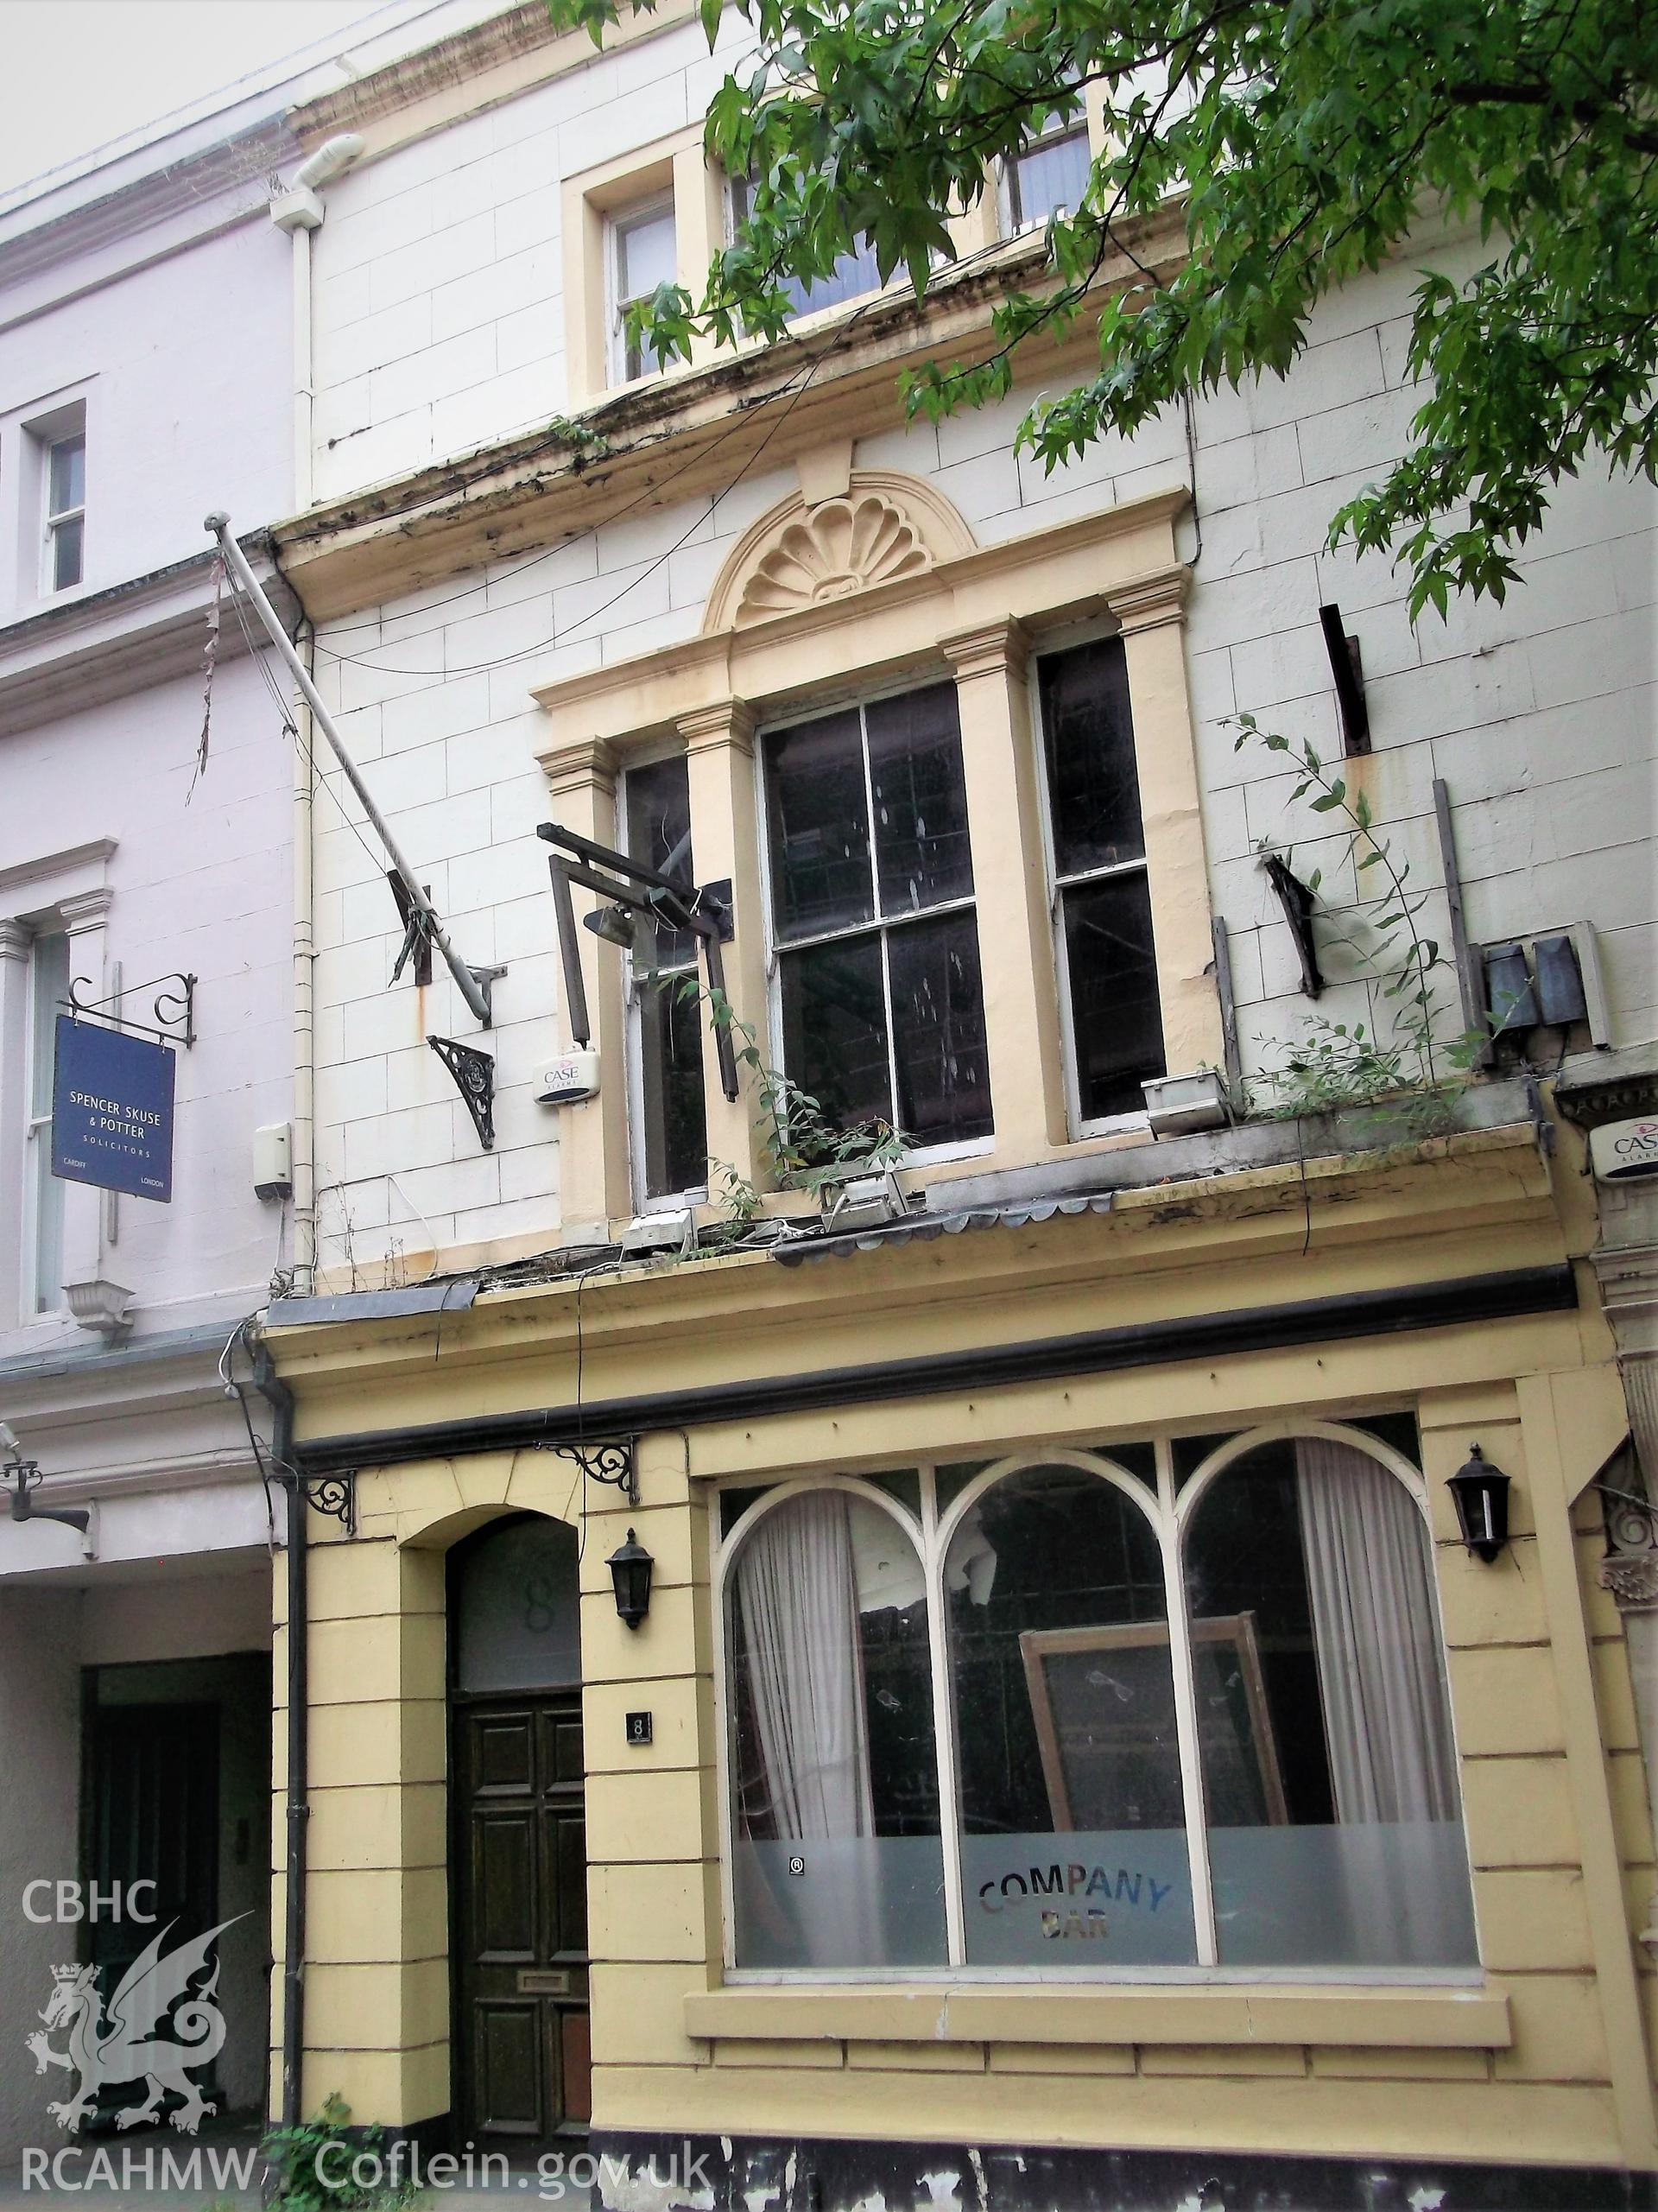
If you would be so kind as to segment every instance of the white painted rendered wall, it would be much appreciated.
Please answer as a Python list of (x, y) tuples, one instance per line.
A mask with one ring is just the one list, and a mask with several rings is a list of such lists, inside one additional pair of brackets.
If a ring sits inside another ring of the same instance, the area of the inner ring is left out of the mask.
[[(1285, 381), (1210, 398), (1193, 409), (1198, 519), (1182, 539), (1195, 573), (1186, 631), (1214, 908), (1230, 924), (1245, 1063), (1258, 1069), (1307, 1016), (1290, 938), (1256, 860), (1259, 841), (1288, 840), (1338, 904), (1345, 879), (1319, 817), (1285, 814), (1289, 779), (1263, 751), (1237, 752), (1229, 719), (1242, 711), (1332, 758), (1340, 748), (1318, 606), (1333, 599), (1361, 642), (1375, 751), (1368, 789), (1392, 848), (1433, 897), (1433, 934), (1446, 942), (1430, 786), (1442, 776), (1452, 797), (1470, 932), (1480, 941), (1591, 920), (1599, 933), (1617, 1043), (1658, 1038), (1658, 872), (1652, 863), (1655, 499), (1651, 489), (1587, 477), (1561, 489), (1505, 605), (1462, 602), (1411, 627), (1402, 581), (1384, 560), (1323, 550), (1329, 517), (1402, 448), (1414, 397), (1402, 380), (1415, 261), (1459, 265), (1453, 249), (1389, 268), (1319, 308), (1309, 347)], [(319, 809), (319, 1150), (328, 1262), (558, 1231), (555, 1115), (533, 1104), (531, 1078), (555, 1042), (558, 972), (544, 853), (532, 833), (547, 805), (534, 754), (557, 734), (529, 701), (530, 687), (694, 635), (707, 587), (737, 532), (796, 483), (788, 466), (748, 476), (723, 499), (670, 505), (321, 630), (320, 682), (343, 711), (342, 728), (468, 959), (509, 963), (497, 992), (497, 1149), (485, 1155), (424, 1033), (472, 1031), (442, 970), (422, 1005), (407, 986), (386, 989), (399, 931), (377, 870), (330, 806)], [(376, 164), (339, 187), (320, 254), (319, 355), (331, 380), (318, 484), (337, 493), (558, 408), (558, 177), (673, 128), (720, 73), (694, 31), (673, 30)], [(863, 440), (856, 464), (913, 470), (951, 496), (984, 542), (998, 542), (1188, 479), (1186, 425), (1172, 415), (1127, 446), (1111, 440), (1050, 478), (1011, 447), (1028, 391), (1000, 408)], [(1319, 1009), (1335, 1019), (1372, 1018), (1371, 992), (1338, 981)], [(510, 360), (501, 342), (514, 314), (542, 332), (531, 358)]]
[[(188, 796), (202, 715), (201, 681), (184, 677), (1, 739), (0, 869), (99, 838), (116, 840), (104, 872), (111, 897), (103, 934), (106, 960), (120, 961), (127, 985), (182, 972), (196, 974), (196, 1044), (176, 1053), (174, 1195), (168, 1205), (124, 1195), (119, 1201), (118, 1244), (105, 1250), (106, 1271), (138, 1296), (144, 1330), (190, 1326), (224, 1311), (231, 1322), (261, 1302), (278, 1253), (281, 1208), (258, 1201), (252, 1189), (251, 1138), (256, 1126), (287, 1118), (291, 1095), (291, 756), (272, 703), (249, 658), (225, 664), (216, 677), (209, 765)], [(48, 1341), (94, 1342), (68, 1322), (46, 1317), (0, 1334), (0, 1358), (42, 1349)]]

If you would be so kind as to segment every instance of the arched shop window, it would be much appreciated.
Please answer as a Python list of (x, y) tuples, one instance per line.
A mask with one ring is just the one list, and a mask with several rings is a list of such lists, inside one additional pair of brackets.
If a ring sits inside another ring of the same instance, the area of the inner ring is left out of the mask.
[(726, 1493), (722, 1512), (734, 1968), (870, 1970), (909, 1966), (1139, 1971), (1459, 1968), (1478, 1959), (1454, 1751), (1421, 1483), (1395, 1443), (1398, 1417), (1372, 1425), (1129, 1443), (976, 1467), (931, 1466), (866, 1479)]
[(889, 1509), (837, 1486), (794, 1494), (756, 1518), (735, 1560), (726, 1592), (732, 1748), (733, 1893), (738, 1955), (750, 1967), (941, 1964), (946, 1959), (927, 1597), (918, 1544)]

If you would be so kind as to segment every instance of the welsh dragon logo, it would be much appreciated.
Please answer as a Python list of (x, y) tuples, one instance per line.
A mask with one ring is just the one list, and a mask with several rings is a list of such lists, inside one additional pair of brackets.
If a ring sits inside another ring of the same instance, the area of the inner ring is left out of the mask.
[[(46, 2008), (38, 2016), (45, 2025), (25, 2038), (41, 2075), (55, 2067), (79, 2076), (75, 2095), (47, 2107), (61, 2129), (78, 2131), (101, 2089), (142, 2082), (149, 2096), (117, 2114), (117, 2126), (123, 2130), (156, 2119), (169, 2092), (183, 2101), (170, 2121), (181, 2133), (195, 2135), (202, 2118), (217, 2110), (187, 2076), (207, 2066), (224, 2047), (226, 2024), (215, 2001), (220, 1967), (212, 1948), (231, 1919), (168, 1953), (161, 1949), (174, 1923), (161, 1929), (130, 1967), (109, 2002), (107, 2021), (95, 1965), (54, 1967), (54, 1987)], [(58, 2028), (67, 2028), (67, 2050), (54, 2050), (48, 2034)]]

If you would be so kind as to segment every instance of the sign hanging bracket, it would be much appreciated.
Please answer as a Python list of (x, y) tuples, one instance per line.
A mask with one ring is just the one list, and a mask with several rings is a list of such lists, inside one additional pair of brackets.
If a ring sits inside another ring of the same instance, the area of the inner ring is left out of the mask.
[[(124, 989), (119, 989), (102, 998), (82, 998), (94, 987), (85, 978), (73, 978), (67, 997), (59, 1004), (76, 1018), (91, 1017), (126, 1031), (145, 1035), (162, 1043), (193, 1048), (197, 1036), (194, 1023), (194, 993), (198, 978), (193, 974), (177, 973)], [(155, 991), (152, 1023), (135, 1020), (122, 1009), (122, 1001)], [(177, 984), (177, 991), (161, 987)]]

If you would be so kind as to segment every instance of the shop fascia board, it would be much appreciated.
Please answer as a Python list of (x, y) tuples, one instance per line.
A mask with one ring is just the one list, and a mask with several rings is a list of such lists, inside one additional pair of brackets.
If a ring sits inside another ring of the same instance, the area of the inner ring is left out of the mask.
[(885, 1988), (729, 1987), (687, 1993), (682, 2012), (687, 2035), (714, 2040), (946, 2043), (1025, 2043), (1048, 2045), (1288, 2045), (1365, 2048), (1505, 2050), (1513, 2041), (1509, 1999), (1502, 1990), (1437, 1987), (1352, 1988), (1310, 1986), (1068, 1988), (1054, 1981), (1028, 1986)]
[[(727, 485), (763, 438), (768, 466), (889, 421), (898, 426), (897, 373), (940, 353), (970, 362), (994, 350), (990, 314), (1012, 283), (1043, 290), (1041, 243), (1022, 236), (983, 262), (942, 275), (923, 302), (902, 291), (866, 302), (843, 346), (833, 326), (769, 344), (752, 343), (700, 367), (680, 368), (585, 409), (579, 418), (611, 450), (586, 460), (539, 431), (475, 449), (437, 466), (364, 488), (275, 525), (271, 534), (286, 576), (313, 621), (332, 621), (592, 530), (661, 487), (674, 504)], [(1123, 227), (1136, 262), (1171, 276), (1184, 257), (1184, 213), (1174, 207)], [(1034, 340), (1019, 357), (1022, 379), (1077, 371), (1097, 351), (1092, 319), (1083, 316), (1062, 340)], [(1123, 254), (1097, 284), (1100, 301), (1140, 276), (1136, 263)], [(732, 434), (733, 423), (754, 417), (754, 447)], [(812, 383), (789, 389), (820, 358)], [(766, 403), (781, 399), (787, 411), (773, 421)]]

